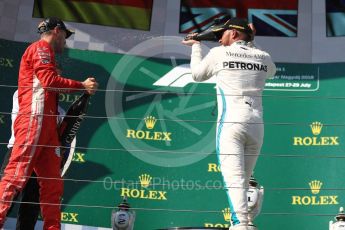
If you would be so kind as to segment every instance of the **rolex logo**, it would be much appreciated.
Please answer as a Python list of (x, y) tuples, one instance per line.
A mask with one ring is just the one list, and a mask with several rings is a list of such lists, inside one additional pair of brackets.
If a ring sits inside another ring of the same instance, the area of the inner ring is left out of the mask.
[(145, 118), (144, 119), (146, 126), (147, 129), (153, 129), (155, 125), (157, 120), (156, 118), (152, 116), (149, 116)]
[(230, 208), (226, 208), (222, 210), (222, 212), (224, 219), (225, 222), (223, 223), (213, 223), (207, 222), (209, 223), (204, 223), (204, 227), (207, 227), (207, 229), (211, 227), (213, 229), (222, 229), (224, 228), (229, 229), (230, 225), (231, 215)]
[(305, 196), (298, 195), (294, 195), (293, 194), (291, 203), (292, 205), (305, 206), (311, 206), (338, 205), (339, 203), (338, 199), (338, 195), (336, 195), (320, 194), (321, 188), (323, 185), (322, 181), (316, 180), (315, 180), (308, 182), (312, 195), (303, 195)]
[(143, 188), (147, 188), (149, 186), (152, 179), (153, 178), (149, 175), (147, 174), (141, 174), (143, 175), (139, 176), (140, 183)]
[(230, 212), (230, 208), (226, 208), (222, 210), (223, 215), (224, 219), (226, 222), (230, 222), (231, 215)]
[(340, 145), (339, 136), (329, 136), (319, 135), (322, 131), (323, 125), (321, 122), (317, 121), (313, 122), (309, 125), (312, 132), (313, 136), (297, 136), (293, 137), (293, 145), (296, 146), (322, 146), (320, 147), (327, 146), (338, 146)]
[(321, 133), (322, 129), (323, 126), (321, 122), (313, 122), (310, 126), (311, 130), (314, 136), (315, 135), (319, 135)]
[(148, 188), (150, 185), (153, 178), (149, 175), (147, 174), (143, 174), (139, 176), (139, 177), (141, 188), (133, 188), (135, 189), (128, 188), (124, 188), (126, 187), (121, 188), (121, 196), (124, 197), (134, 198), (139, 199), (160, 200), (167, 200), (167, 192), (165, 191), (157, 190), (153, 190), (155, 186), (151, 186), (151, 188)]
[(144, 140), (151, 141), (163, 141), (167, 143), (168, 142), (172, 141), (172, 134), (171, 132), (161, 131), (151, 131), (154, 127), (156, 123), (157, 119), (155, 117), (151, 116), (147, 116), (144, 120), (147, 129), (150, 129), (148, 130), (141, 130), (127, 129), (127, 133), (126, 137), (132, 139)]
[(322, 184), (322, 182), (317, 180), (314, 180), (309, 183), (309, 184), (312, 194), (318, 194), (320, 191)]

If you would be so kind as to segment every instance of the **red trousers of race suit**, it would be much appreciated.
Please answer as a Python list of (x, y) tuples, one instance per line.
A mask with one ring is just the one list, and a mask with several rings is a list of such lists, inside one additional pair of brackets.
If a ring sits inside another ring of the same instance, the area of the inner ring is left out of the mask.
[[(48, 146), (56, 146), (56, 139), (49, 135), (38, 127), (42, 127), (41, 125), (46, 123), (45, 121), (51, 119), (43, 119), (42, 116), (32, 116), (29, 125), (21, 124), (22, 129), (17, 127), (21, 119), (18, 115), (15, 125), (15, 141), (9, 163), (4, 171), (4, 175), (0, 183), (0, 227), (4, 224), (7, 212), (10, 207), (12, 201), (17, 192), (22, 190), (33, 171), (34, 170), (37, 175), (40, 188), (40, 195), (41, 211), (44, 222), (43, 230), (55, 230), (60, 229), (60, 221), (61, 217), (60, 204), (63, 191), (63, 182), (60, 175), (60, 165), (61, 161), (59, 151), (54, 147), (45, 147)], [(54, 121), (56, 125), (56, 119), (54, 116)], [(47, 130), (51, 131), (47, 126)]]
[(40, 195), (41, 211), (44, 223), (44, 229), (54, 230), (60, 228), (60, 203), (63, 190), (63, 182), (60, 175), (60, 166), (61, 162), (59, 150), (55, 147), (45, 147), (48, 146), (59, 146), (59, 142), (57, 130), (57, 122), (56, 118), (57, 114), (58, 93), (62, 91), (69, 92), (76, 89), (83, 89), (82, 83), (80, 82), (61, 77), (57, 72), (54, 50), (52, 46), (42, 38), (28, 47), (22, 57), (19, 70), (18, 83), (18, 94), (19, 110), (18, 115), (14, 123), (14, 130), (15, 140), (10, 159), (0, 183), (0, 228), (5, 221), (6, 214), (17, 191), (21, 191), (32, 172), (34, 170), (38, 178), (40, 189)]

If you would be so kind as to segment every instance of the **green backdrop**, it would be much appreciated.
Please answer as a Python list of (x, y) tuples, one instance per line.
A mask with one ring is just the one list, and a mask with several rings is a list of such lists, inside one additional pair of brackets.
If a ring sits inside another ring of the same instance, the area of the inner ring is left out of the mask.
[[(217, 168), (217, 159), (215, 154), (216, 100), (214, 84), (202, 84), (190, 83), (182, 87), (156, 86), (155, 82), (180, 65), (185, 64), (190, 60), (174, 60), (152, 57), (147, 58), (136, 56), (69, 49), (59, 60), (65, 76), (81, 80), (91, 75), (96, 77), (102, 90), (92, 97), (87, 119), (83, 123), (77, 137), (77, 149), (71, 166), (66, 176), (62, 221), (67, 223), (91, 226), (110, 227), (111, 210), (121, 202), (121, 196), (126, 195), (130, 204), (136, 211), (135, 230), (155, 229), (176, 226), (208, 226), (225, 227), (230, 224), (221, 212), (227, 208), (226, 193), (222, 188), (221, 176)], [(341, 176), (345, 173), (343, 154), (344, 128), (344, 74), (345, 70), (344, 63), (311, 64), (277, 63), (278, 71), (275, 77), (267, 82), (264, 98), (265, 141), (255, 172), (255, 177), (266, 188), (262, 213), (256, 221), (260, 229), (271, 230), (281, 229), (320, 230), (328, 229), (328, 223), (344, 203), (344, 181)], [(9, 41), (0, 40), (0, 81), (1, 89), (0, 106), (0, 150), (3, 157), (10, 134), (10, 114), (14, 89), (5, 85), (16, 86), (20, 58), (28, 44)], [(67, 95), (61, 94), (60, 105), (66, 109), (78, 94)], [(316, 186), (313, 191), (308, 183), (312, 183)], [(320, 121), (319, 127), (310, 125)], [(146, 120), (150, 116), (156, 119)]]

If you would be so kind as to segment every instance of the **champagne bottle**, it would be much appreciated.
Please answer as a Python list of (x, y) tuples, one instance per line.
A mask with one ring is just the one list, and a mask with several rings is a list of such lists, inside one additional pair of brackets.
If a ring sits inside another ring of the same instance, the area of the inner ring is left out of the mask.
[(81, 122), (82, 122), (87, 111), (90, 98), (90, 94), (84, 93), (83, 93), (81, 97), (80, 97), (74, 102), (72, 104), (69, 108), (59, 128), (59, 132), (61, 144), (63, 146), (69, 145), (73, 140), (80, 126)]
[(225, 30), (223, 26), (222, 20), (216, 19), (214, 23), (214, 24), (204, 31), (199, 33), (195, 33), (189, 34), (186, 36), (185, 40), (207, 41), (213, 41), (218, 42), (220, 38), (221, 40), (222, 35)]
[[(73, 151), (70, 151), (70, 147), (72, 148), (71, 144), (75, 137), (85, 116), (87, 111), (90, 98), (90, 94), (83, 93), (76, 101), (72, 103), (62, 121), (59, 127), (59, 134), (61, 145), (60, 151), (61, 153), (61, 161), (62, 175), (64, 175), (70, 165), (73, 158)], [(74, 143), (73, 145), (75, 145), (75, 141)]]

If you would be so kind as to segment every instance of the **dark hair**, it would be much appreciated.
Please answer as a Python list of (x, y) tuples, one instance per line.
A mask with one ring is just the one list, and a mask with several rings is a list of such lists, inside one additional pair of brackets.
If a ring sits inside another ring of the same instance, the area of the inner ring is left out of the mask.
[(249, 42), (253, 40), (253, 36), (244, 32), (240, 31), (236, 29), (235, 29), (237, 32), (245, 36), (244, 37), (242, 40), (246, 41), (244, 42)]

